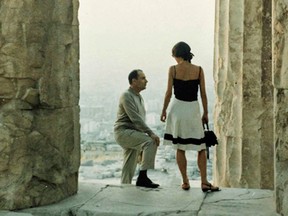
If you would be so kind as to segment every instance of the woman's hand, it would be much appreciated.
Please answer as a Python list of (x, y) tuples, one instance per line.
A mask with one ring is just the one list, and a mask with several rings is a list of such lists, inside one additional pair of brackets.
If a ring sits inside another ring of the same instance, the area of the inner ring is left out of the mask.
[(203, 124), (208, 124), (209, 120), (208, 117), (208, 113), (206, 114), (205, 112), (202, 116), (202, 124), (205, 125)]
[(160, 119), (163, 123), (164, 122), (166, 121), (166, 111), (162, 111), (162, 113)]

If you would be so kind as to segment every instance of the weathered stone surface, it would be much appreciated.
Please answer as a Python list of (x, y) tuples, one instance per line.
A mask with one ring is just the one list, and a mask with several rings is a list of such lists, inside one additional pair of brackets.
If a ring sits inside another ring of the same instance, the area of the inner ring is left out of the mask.
[(53, 203), (77, 192), (78, 172), (80, 161), (79, 97), (79, 39), (77, 15), (78, 11), (78, 0), (53, 0), (41, 1), (19, 0), (3, 0), (0, 4), (0, 127), (0, 209), (16, 209)]
[(274, 0), (273, 3), (273, 51), (273, 82), (275, 89), (274, 109), (275, 113), (275, 166), (276, 170), (275, 175), (275, 195), (277, 212), (281, 213), (281, 215), (288, 215), (288, 169), (287, 171), (288, 163), (288, 90), (288, 60), (287, 62), (288, 48), (287, 44), (288, 40), (288, 31), (286, 27), (288, 23), (287, 12), (288, 2), (281, 0)]
[(222, 192), (204, 194), (199, 187), (195, 188), (192, 184), (199, 185), (199, 183), (190, 182), (191, 188), (188, 192), (180, 189), (179, 184), (175, 184), (164, 186), (160, 183), (162, 188), (154, 189), (145, 189), (137, 187), (133, 185), (105, 185), (79, 182), (79, 193), (72, 197), (54, 205), (45, 206), (23, 210), (17, 213), (30, 213), (34, 216), (82, 216), (90, 215), (129, 216), (141, 215), (150, 216), (166, 215), (181, 216), (273, 216), (281, 216), (276, 213), (273, 201), (273, 191), (269, 190), (249, 189), (233, 189), (222, 188)]
[(274, 23), (273, 28), (273, 42), (274, 48), (273, 46), (274, 68), (274, 84), (276, 88), (286, 88), (287, 90), (288, 82), (288, 63), (285, 58), (288, 54), (287, 40), (288, 40), (287, 30), (286, 26), (288, 25), (288, 20), (286, 16), (287, 12), (287, 1), (281, 0), (275, 0), (273, 1), (274, 7), (274, 15), (273, 19)]
[(14, 81), (10, 79), (2, 78), (0, 76), (0, 86), (1, 86), (0, 90), (0, 94), (1, 98), (13, 98), (15, 95), (15, 88), (13, 82)]
[[(287, 29), (284, 27), (288, 25), (287, 12), (288, 4), (285, 0), (263, 1), (219, 1), (216, 4), (215, 51), (215, 74), (217, 101), (215, 108), (215, 120), (216, 126), (215, 130), (220, 138), (220, 144), (217, 148), (215, 159), (215, 180), (222, 185), (233, 187), (274, 188), (277, 211), (282, 215), (288, 215), (287, 208), (288, 195), (287, 183), (288, 176), (287, 167), (288, 156), (287, 127), (288, 123), (287, 94), (288, 85), (287, 58)], [(273, 169), (275, 164), (275, 174)]]
[(273, 94), (271, 64), (271, 1), (222, 1), (217, 1), (216, 7), (215, 49), (214, 78), (215, 76), (217, 98), (215, 108), (215, 129), (220, 139), (220, 144), (217, 148), (214, 159), (215, 165), (214, 175), (216, 182), (223, 186), (230, 187), (263, 188), (272, 189), (274, 186), (274, 169), (270, 159), (273, 151)]
[(25, 101), (34, 106), (40, 105), (39, 104), (39, 91), (36, 89), (30, 88), (26, 90), (25, 94), (21, 99)]

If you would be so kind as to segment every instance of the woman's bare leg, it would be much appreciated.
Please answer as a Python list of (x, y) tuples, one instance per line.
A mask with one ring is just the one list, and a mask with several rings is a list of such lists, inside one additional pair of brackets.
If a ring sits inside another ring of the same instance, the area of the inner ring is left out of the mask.
[(203, 183), (208, 183), (207, 176), (207, 168), (206, 151), (204, 150), (202, 150), (198, 152), (198, 156), (197, 161), (198, 159), (197, 163), (198, 161), (198, 167), (200, 171), (201, 181)]
[(212, 185), (211, 186), (207, 179), (207, 166), (206, 151), (204, 150), (202, 150), (198, 152), (198, 166), (200, 171), (201, 179), (201, 187), (205, 189), (209, 188), (211, 190), (215, 190), (213, 191), (219, 190), (219, 188)]
[(189, 180), (187, 176), (187, 161), (185, 153), (185, 151), (177, 149), (176, 158), (178, 166), (179, 169), (183, 180), (183, 183), (189, 183)]

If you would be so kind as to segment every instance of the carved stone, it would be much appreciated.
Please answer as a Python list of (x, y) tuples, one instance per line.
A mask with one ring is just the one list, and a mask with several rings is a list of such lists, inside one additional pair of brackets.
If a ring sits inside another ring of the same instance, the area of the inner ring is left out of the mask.
[(275, 166), (276, 170), (275, 175), (275, 195), (277, 212), (281, 213), (281, 215), (288, 215), (288, 142), (288, 72), (288, 62), (287, 58), (288, 52), (288, 36), (287, 38), (288, 31), (286, 27), (288, 25), (287, 10), (288, 5), (287, 1), (279, 0), (273, 0), (273, 42), (272, 40), (273, 47), (273, 82), (275, 89), (274, 109), (275, 115), (275, 141), (274, 139), (275, 147)]
[(215, 130), (219, 137), (219, 144), (215, 152), (214, 175), (216, 183), (228, 187), (269, 188), (275, 190), (276, 211), (282, 215), (288, 215), (288, 134), (288, 112), (287, 108), (288, 100), (288, 62), (287, 58), (288, 52), (287, 44), (288, 40), (287, 31), (288, 22), (287, 13), (288, 3), (283, 0), (245, 1), (217, 0), (216, 5), (215, 46), (215, 59), (214, 64), (217, 101), (215, 107)]
[(5, 0), (0, 2), (0, 134), (0, 209), (17, 209), (54, 203), (77, 192), (78, 184), (78, 170), (80, 162), (79, 102), (79, 39), (77, 14), (78, 10), (78, 0), (49, 0), (41, 1), (19, 0)]
[(220, 144), (216, 149), (214, 174), (216, 183), (226, 187), (235, 187), (258, 188), (273, 189), (274, 185), (274, 169), (273, 160), (270, 155), (274, 148), (273, 143), (273, 92), (271, 67), (272, 63), (271, 58), (271, 42), (272, 38), (271, 31), (271, 3), (269, 0), (263, 1), (236, 1), (219, 0), (216, 4), (215, 52), (215, 75), (216, 92), (217, 98), (215, 108), (215, 130), (220, 138)]

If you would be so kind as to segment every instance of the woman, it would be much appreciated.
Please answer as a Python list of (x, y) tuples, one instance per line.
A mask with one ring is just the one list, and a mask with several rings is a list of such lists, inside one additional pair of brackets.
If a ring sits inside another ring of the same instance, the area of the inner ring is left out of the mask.
[[(187, 174), (187, 162), (185, 154), (185, 150), (193, 150), (198, 151), (198, 165), (201, 176), (201, 187), (203, 192), (212, 191), (219, 191), (219, 188), (214, 186), (208, 182), (206, 171), (207, 167), (206, 154), (206, 146), (204, 142), (204, 133), (203, 124), (208, 122), (207, 96), (206, 95), (204, 73), (201, 67), (191, 64), (191, 60), (194, 56), (191, 52), (189, 45), (184, 42), (179, 42), (172, 48), (172, 55), (178, 64), (169, 68), (168, 84), (164, 100), (164, 103), (161, 116), (161, 121), (165, 122), (167, 118), (166, 129), (164, 137), (164, 144), (173, 144), (173, 147), (177, 150), (176, 155), (177, 163), (183, 179), (182, 189), (189, 190), (190, 188), (189, 180)], [(201, 119), (199, 103), (197, 99), (198, 89), (199, 87), (203, 108), (203, 114)], [(174, 87), (174, 96), (170, 111), (167, 117), (166, 111), (172, 95), (172, 88)]]

